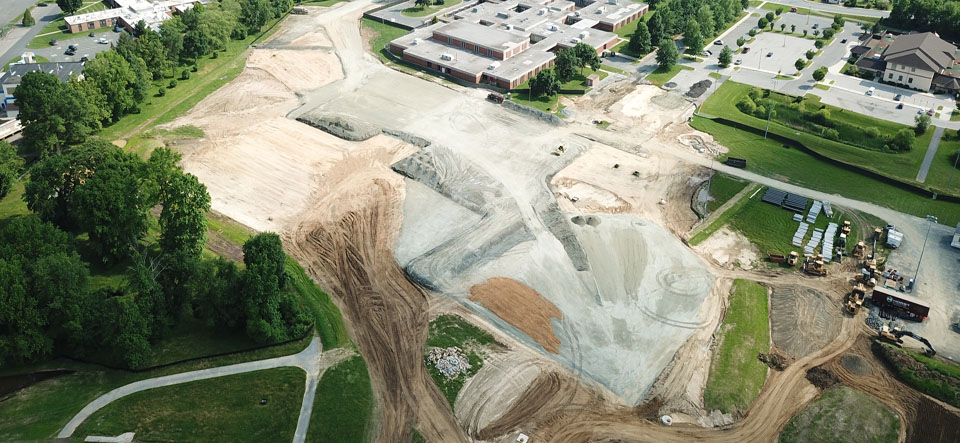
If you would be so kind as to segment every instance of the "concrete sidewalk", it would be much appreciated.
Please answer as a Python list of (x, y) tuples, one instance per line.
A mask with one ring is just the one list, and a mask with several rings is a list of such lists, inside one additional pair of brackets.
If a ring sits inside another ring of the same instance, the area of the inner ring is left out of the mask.
[(927, 174), (935, 156), (944, 131), (944, 127), (936, 127), (934, 133), (927, 150), (921, 166), (916, 178), (916, 180), (922, 183), (925, 182)]

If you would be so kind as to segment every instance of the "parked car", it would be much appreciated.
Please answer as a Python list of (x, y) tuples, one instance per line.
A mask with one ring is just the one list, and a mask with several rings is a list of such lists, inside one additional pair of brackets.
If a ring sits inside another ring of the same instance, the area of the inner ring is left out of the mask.
[(745, 54), (749, 53), (750, 52), (750, 48), (748, 47), (744, 47), (742, 53)]
[(841, 44), (843, 44), (847, 43), (848, 40), (845, 38), (841, 40)]
[(79, 48), (78, 47), (76, 44), (70, 44), (69, 46), (68, 44), (68, 49), (75, 51)]
[(98, 41), (99, 44), (109, 44), (109, 41), (105, 38), (101, 37)]
[(73, 49), (68, 49), (65, 51), (65, 55), (70, 56), (71, 56), (75, 55), (76, 51)]
[(815, 23), (812, 27), (812, 29), (817, 29), (819, 28), (819, 24), (817, 23)]
[(896, 94), (894, 98), (895, 101), (900, 101), (902, 98), (902, 94)]
[(875, 87), (871, 87), (866, 91), (866, 95), (868, 96), (872, 96), (873, 95), (875, 91)]
[(36, 4), (38, 5), (37, 6), (41, 7), (45, 7), (49, 5), (45, 2), (40, 2)]
[(722, 40), (716, 40), (714, 43), (714, 45), (723, 45), (723, 44)]
[(896, 109), (903, 109), (904, 106), (903, 103), (898, 103), (898, 106), (897, 104)]
[(49, 43), (52, 46), (54, 46), (59, 42), (55, 39), (51, 39)]
[(797, 13), (797, 9), (796, 7), (792, 7), (790, 11), (791, 12), (795, 13), (796, 11)]
[(766, 57), (771, 57), (773, 56), (773, 52), (768, 52), (766, 55)]
[(742, 60), (741, 59), (737, 59), (734, 64), (736, 65), (740, 65), (742, 64)]
[(926, 114), (929, 116), (933, 116), (935, 112), (932, 108), (928, 110), (927, 109)]
[(89, 56), (87, 55), (85, 55), (81, 57), (79, 61), (81, 62), (85, 62), (89, 61)]

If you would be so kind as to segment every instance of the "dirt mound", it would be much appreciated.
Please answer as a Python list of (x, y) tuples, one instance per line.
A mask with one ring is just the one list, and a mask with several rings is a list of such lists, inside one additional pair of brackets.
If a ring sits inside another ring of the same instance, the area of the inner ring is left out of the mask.
[(873, 366), (867, 361), (858, 355), (852, 354), (845, 354), (840, 359), (842, 366), (852, 373), (857, 375), (868, 376), (873, 374)]
[(710, 80), (702, 80), (693, 84), (685, 94), (687, 97), (694, 98), (698, 98), (709, 89), (713, 82)]
[(941, 403), (924, 396), (920, 396), (914, 427), (918, 432), (910, 434), (907, 439), (908, 443), (956, 442), (960, 441), (960, 418), (955, 411), (951, 412)]
[(806, 378), (819, 389), (825, 390), (838, 383), (838, 377), (832, 372), (819, 366), (816, 367), (812, 368), (806, 373)]
[(363, 141), (380, 134), (380, 129), (372, 125), (345, 115), (318, 115), (315, 113), (309, 113), (299, 117), (296, 120), (322, 130), (345, 140), (354, 141)]
[(522, 283), (509, 278), (492, 278), (481, 284), (475, 285), (470, 288), (470, 300), (478, 302), (502, 319), (522, 331), (548, 351), (555, 354), (559, 352), (560, 339), (555, 335), (551, 321), (552, 318), (563, 319), (563, 313), (554, 305), (535, 291)]
[(774, 286), (771, 298), (771, 313), (772, 337), (775, 345), (791, 358), (799, 359), (821, 349), (839, 335), (841, 320), (839, 303), (829, 298), (820, 291), (796, 285)]
[(781, 355), (776, 353), (772, 353), (768, 354), (759, 353), (757, 359), (772, 369), (779, 371), (783, 371), (788, 365), (787, 358)]

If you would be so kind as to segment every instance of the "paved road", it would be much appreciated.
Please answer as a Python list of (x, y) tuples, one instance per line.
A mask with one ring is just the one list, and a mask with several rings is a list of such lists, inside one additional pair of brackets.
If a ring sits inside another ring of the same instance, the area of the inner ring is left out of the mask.
[(138, 381), (122, 386), (104, 394), (88, 404), (69, 421), (58, 434), (58, 438), (70, 438), (78, 426), (94, 413), (117, 399), (145, 390), (225, 376), (281, 367), (299, 367), (307, 373), (306, 386), (293, 443), (302, 443), (305, 439), (309, 425), (316, 387), (323, 372), (338, 361), (353, 354), (353, 350), (335, 349), (323, 354), (319, 338), (314, 337), (309, 346), (297, 354), (250, 362), (175, 374)]
[[(0, 57), (0, 66), (1, 66), (12, 59), (20, 57), (23, 53), (28, 51), (27, 44), (49, 23), (56, 20), (61, 11), (55, 2), (48, 2), (50, 6), (44, 7), (38, 7), (33, 9), (33, 15), (37, 23), (33, 26), (14, 43), (8, 46), (8, 48)], [(5, 2), (9, 0), (2, 0)]]
[[(3, 6), (0, 10), (0, 26), (3, 26), (16, 20), (17, 23), (19, 23), (23, 13), (27, 8), (35, 4), (36, 0), (3, 0)], [(40, 10), (44, 8), (36, 8)]]
[(944, 127), (936, 127), (928, 148), (919, 171), (917, 175), (916, 180), (923, 183), (925, 180), (932, 162), (938, 149), (939, 144), (944, 131)]

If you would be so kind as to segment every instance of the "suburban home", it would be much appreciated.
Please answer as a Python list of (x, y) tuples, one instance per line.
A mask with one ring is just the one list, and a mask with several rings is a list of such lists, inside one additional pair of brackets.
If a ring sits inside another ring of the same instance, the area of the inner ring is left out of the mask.
[(920, 33), (899, 35), (888, 34), (881, 36), (867, 36), (858, 47), (851, 52), (856, 59), (855, 65), (862, 71), (873, 72), (881, 81), (919, 90), (926, 91), (960, 93), (960, 49), (941, 39), (935, 32)]
[(563, 0), (509, 0), (499, 3), (482, 3), (456, 12), (449, 23), (442, 22), (418, 29), (389, 43), (389, 50), (406, 61), (470, 83), (495, 85), (505, 89), (514, 89), (543, 70), (553, 66), (556, 51), (584, 43), (601, 53), (614, 47), (618, 42), (618, 36), (611, 32), (638, 18), (648, 10), (648, 5), (627, 0), (605, 0), (586, 3), (578, 10), (575, 2)]
[(18, 110), (15, 104), (14, 92), (25, 74), (35, 71), (42, 71), (56, 76), (63, 82), (69, 81), (73, 76), (82, 80), (83, 74), (84, 62), (53, 62), (49, 63), (21, 63), (11, 64), (8, 71), (0, 74), (0, 113), (5, 113), (7, 118), (17, 118)]
[(211, 0), (164, 0), (160, 1), (140, 0), (105, 0), (115, 8), (110, 9), (74, 15), (64, 19), (71, 33), (90, 31), (101, 28), (120, 26), (131, 31), (139, 21), (144, 21), (148, 27), (155, 29), (162, 22), (172, 17), (173, 14), (179, 14), (199, 3), (204, 4)]

